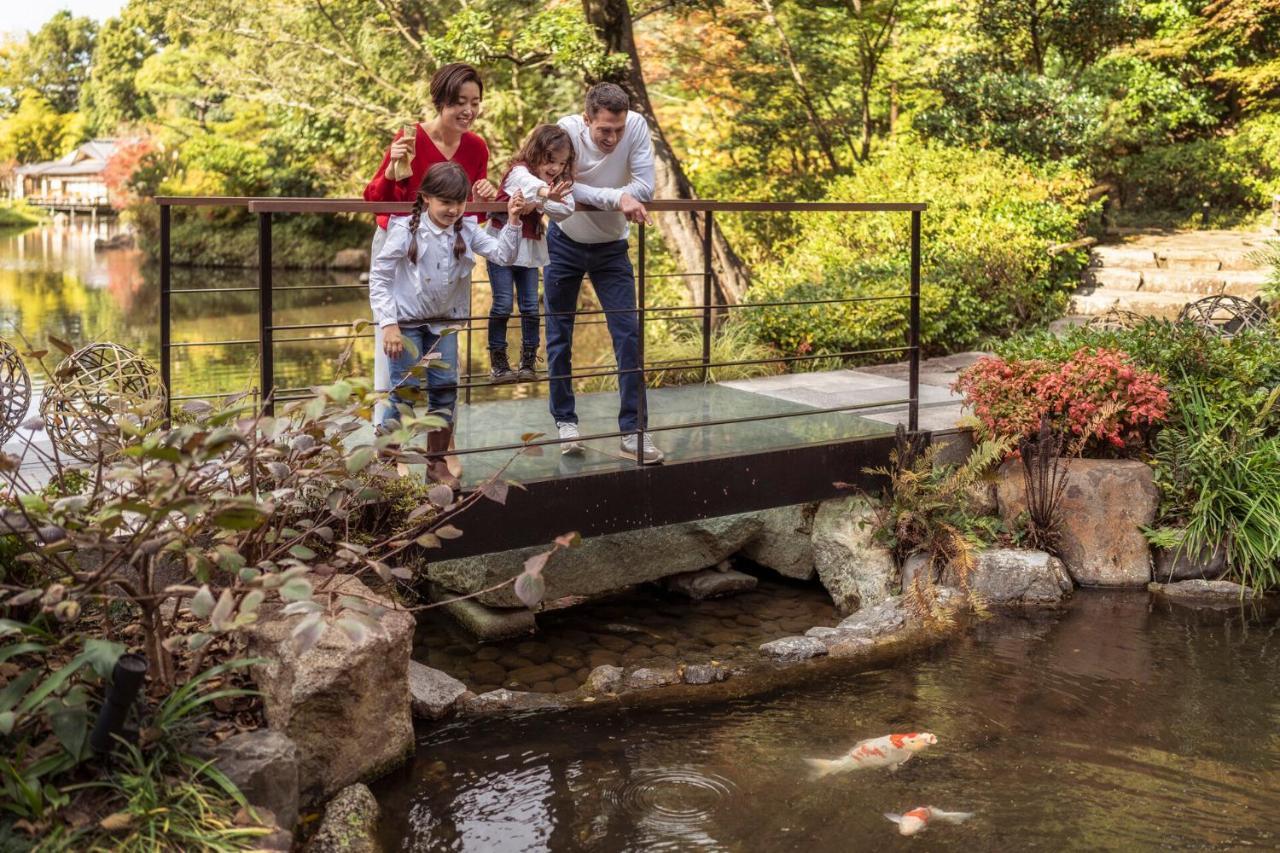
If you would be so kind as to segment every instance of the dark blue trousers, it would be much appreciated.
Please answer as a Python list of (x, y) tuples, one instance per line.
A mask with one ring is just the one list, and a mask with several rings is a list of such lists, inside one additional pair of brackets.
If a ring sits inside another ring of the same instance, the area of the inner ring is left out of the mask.
[[(589, 276), (601, 308), (611, 312), (605, 315), (618, 370), (639, 370), (639, 321), (636, 313), (635, 280), (625, 240), (596, 244), (580, 243), (571, 239), (553, 222), (547, 232), (549, 263), (544, 272), (544, 289), (546, 340), (549, 377), (563, 377), (572, 373), (572, 351), (574, 316), (584, 275)], [(644, 384), (639, 371), (619, 375), (620, 405), (618, 423), (619, 431), (632, 431), (646, 427), (638, 419)], [(550, 411), (555, 421), (578, 423), (572, 380), (553, 378), (549, 384)]]

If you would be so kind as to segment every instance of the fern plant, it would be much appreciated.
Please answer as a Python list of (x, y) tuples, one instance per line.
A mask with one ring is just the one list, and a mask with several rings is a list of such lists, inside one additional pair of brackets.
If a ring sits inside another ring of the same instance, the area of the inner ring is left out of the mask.
[(967, 579), (975, 565), (977, 550), (994, 540), (1000, 529), (999, 519), (987, 513), (980, 504), (976, 492), (985, 482), (994, 468), (1012, 449), (1012, 439), (1006, 438), (983, 441), (977, 445), (963, 464), (957, 465), (937, 462), (941, 445), (932, 445), (922, 450), (908, 442), (900, 425), (897, 447), (891, 453), (889, 467), (867, 469), (868, 473), (887, 477), (889, 484), (876, 511), (875, 539), (890, 550), (900, 563), (914, 553), (928, 556), (927, 576), (931, 581), (945, 568), (954, 572), (963, 588), (967, 588)]

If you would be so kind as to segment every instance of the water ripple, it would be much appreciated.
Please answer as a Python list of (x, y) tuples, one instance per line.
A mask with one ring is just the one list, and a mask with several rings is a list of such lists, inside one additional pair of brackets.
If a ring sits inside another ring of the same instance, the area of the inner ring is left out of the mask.
[(610, 798), (614, 806), (627, 814), (646, 830), (658, 837), (693, 839), (705, 835), (718, 807), (733, 797), (737, 786), (728, 778), (691, 766), (676, 766), (638, 770), (620, 787), (610, 792)]

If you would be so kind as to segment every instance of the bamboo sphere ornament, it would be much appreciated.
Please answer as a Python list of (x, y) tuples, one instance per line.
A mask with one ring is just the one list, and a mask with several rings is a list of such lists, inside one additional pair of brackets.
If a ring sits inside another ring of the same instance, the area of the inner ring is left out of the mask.
[(1085, 324), (1086, 328), (1104, 331), (1122, 331), (1135, 328), (1143, 321), (1143, 316), (1133, 311), (1112, 307), (1106, 311), (1090, 318)]
[(59, 364), (41, 399), (40, 410), (52, 442), (61, 451), (81, 461), (93, 462), (120, 449), (126, 443), (120, 421), (139, 425), (163, 417), (164, 392), (154, 366), (129, 348), (113, 343), (100, 343), (86, 346), (72, 353)]
[(15, 433), (27, 415), (31, 399), (31, 378), (18, 351), (6, 341), (0, 338), (0, 446), (8, 441)]
[(1270, 319), (1266, 310), (1261, 304), (1232, 295), (1219, 294), (1200, 299), (1185, 305), (1179, 316), (1179, 321), (1191, 322), (1229, 337), (1246, 329), (1261, 329), (1269, 327)]

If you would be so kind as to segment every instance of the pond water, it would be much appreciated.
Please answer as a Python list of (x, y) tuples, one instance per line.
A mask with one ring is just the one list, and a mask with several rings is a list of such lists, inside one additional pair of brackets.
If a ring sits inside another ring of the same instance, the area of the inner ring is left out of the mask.
[[(61, 355), (47, 344), (51, 334), (76, 346), (108, 341), (128, 346), (159, 365), (159, 267), (146, 262), (140, 250), (94, 250), (94, 240), (115, 234), (119, 225), (109, 218), (92, 224), (82, 216), (73, 225), (64, 222), (23, 230), (0, 230), (0, 336), (22, 350), (21, 335), (40, 349), (50, 349), (49, 366)], [(173, 268), (171, 303), (173, 316), (172, 341), (180, 343), (249, 340), (253, 343), (174, 348), (173, 357), (173, 394), (186, 395), (239, 392), (257, 385), (257, 296), (255, 292), (210, 292), (214, 289), (257, 287), (256, 269)], [(279, 326), (336, 324), (341, 327), (370, 316), (367, 295), (357, 273), (322, 270), (277, 270), (274, 274), (274, 323)], [(337, 379), (336, 362), (348, 342), (349, 327), (277, 331), (276, 381), (279, 388), (300, 388)], [(608, 351), (608, 336), (603, 326), (578, 329), (575, 359), (586, 365)], [(358, 339), (347, 374), (372, 374), (372, 336)], [(477, 390), (477, 398), (544, 395), (543, 384)], [(482, 264), (477, 267), (473, 313), (486, 314), (492, 300)], [(473, 334), (473, 371), (487, 373), (483, 322), (477, 322)], [(518, 352), (519, 322), (514, 320), (508, 328), (509, 339)], [(43, 381), (37, 365), (30, 364), (37, 385)]]
[[(1147, 595), (1081, 592), (1063, 615), (989, 621), (964, 638), (889, 669), (855, 673), (835, 662), (807, 667), (801, 682), (747, 699), (458, 721), (423, 733), (413, 762), (374, 786), (383, 808), (382, 839), (388, 850), (473, 851), (850, 851), (918, 848), (984, 850), (1277, 849), (1280, 838), (1280, 622), (1272, 615), (1206, 614), (1149, 602)], [(932, 731), (939, 742), (896, 771), (870, 770), (810, 780), (802, 758), (836, 756), (862, 738), (903, 731)], [(976, 814), (965, 825), (934, 825), (917, 838), (903, 838), (883, 815), (924, 805)]]

